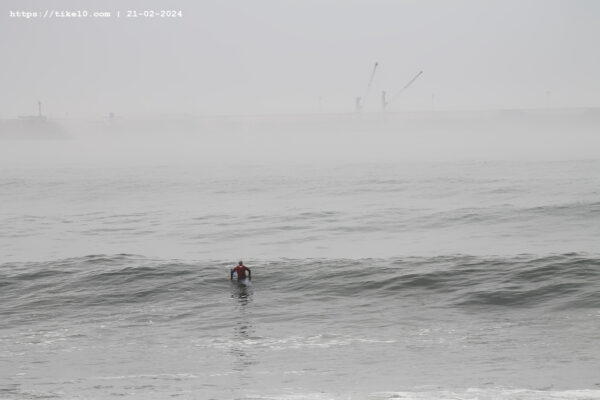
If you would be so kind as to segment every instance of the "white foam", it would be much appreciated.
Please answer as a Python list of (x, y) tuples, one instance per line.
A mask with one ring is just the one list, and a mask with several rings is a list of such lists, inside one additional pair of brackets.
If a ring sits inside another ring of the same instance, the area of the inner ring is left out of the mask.
[(400, 392), (380, 392), (369, 395), (369, 399), (376, 400), (585, 400), (600, 399), (600, 390), (593, 390), (589, 389), (556, 391), (542, 390), (516, 389), (483, 389), (471, 388), (469, 389), (454, 391), (428, 391), (416, 392), (412, 391)]

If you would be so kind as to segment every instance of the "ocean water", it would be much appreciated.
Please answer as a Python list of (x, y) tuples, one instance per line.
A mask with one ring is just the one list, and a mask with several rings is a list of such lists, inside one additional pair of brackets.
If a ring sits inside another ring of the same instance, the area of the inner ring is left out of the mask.
[[(110, 399), (470, 399), (600, 399), (600, 160), (548, 162), (513, 161), (310, 165), (149, 165), (125, 166), (1, 164), (0, 186), (0, 399)], [(252, 269), (253, 283), (249, 287), (229, 280), (229, 270), (240, 258)]]

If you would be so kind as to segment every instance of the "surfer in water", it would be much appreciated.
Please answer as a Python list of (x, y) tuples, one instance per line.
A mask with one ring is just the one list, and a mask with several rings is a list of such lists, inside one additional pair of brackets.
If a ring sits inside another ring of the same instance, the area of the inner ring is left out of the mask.
[(233, 280), (234, 271), (235, 272), (237, 272), (237, 278), (238, 280), (242, 280), (246, 279), (246, 270), (248, 273), (248, 280), (251, 280), (251, 270), (247, 267), (244, 265), (242, 260), (240, 260), (237, 266), (231, 269), (231, 280)]

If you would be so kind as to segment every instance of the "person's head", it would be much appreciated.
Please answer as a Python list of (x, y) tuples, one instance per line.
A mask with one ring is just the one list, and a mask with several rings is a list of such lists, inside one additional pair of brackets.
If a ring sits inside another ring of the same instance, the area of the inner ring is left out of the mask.
[(238, 265), (242, 266), (243, 265), (243, 261), (241, 260), (239, 260), (238, 263)]

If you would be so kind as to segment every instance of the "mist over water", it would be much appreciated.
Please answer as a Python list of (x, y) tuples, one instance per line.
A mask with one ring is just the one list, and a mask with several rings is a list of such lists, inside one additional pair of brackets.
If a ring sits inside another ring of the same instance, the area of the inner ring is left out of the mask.
[(83, 165), (108, 166), (164, 165), (269, 165), (292, 164), (317, 165), (476, 161), (549, 161), (595, 159), (600, 152), (600, 140), (597, 135), (600, 119), (594, 110), (556, 111), (541, 112), (521, 111), (514, 115), (500, 112), (387, 114), (349, 114), (266, 116), (176, 117), (166, 118), (154, 116), (93, 120), (77, 123), (61, 120), (62, 134), (50, 140), (30, 140), (45, 139), (44, 134), (12, 136), (1, 149), (0, 165), (71, 165), (75, 167)]
[[(181, 17), (166, 19), (143, 18), (144, 9), (167, 7), (160, 0), (87, 2), (55, 1), (9, 2), (1, 7), (0, 141), (0, 399), (165, 399), (234, 399), (579, 400), (600, 399), (600, 254), (597, 241), (600, 236), (600, 54), (597, 49), (599, 5), (588, 1), (334, 1), (168, 2)], [(58, 12), (86, 8), (110, 13), (104, 18), (16, 19), (14, 11)], [(241, 259), (253, 270), (251, 286), (230, 281), (230, 268)]]
[(301, 257), (369, 257), (423, 254), (506, 254), (596, 251), (598, 200), (595, 188), (600, 185), (597, 161), (525, 162), (508, 161), (375, 164), (247, 165), (238, 161), (222, 164), (154, 165), (118, 165), (108, 168), (94, 164), (4, 168), (2, 187), (4, 229), (1, 237), (6, 259), (23, 261), (91, 254), (133, 253), (176, 258)]

